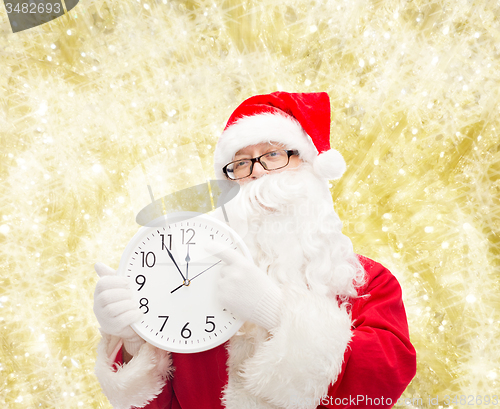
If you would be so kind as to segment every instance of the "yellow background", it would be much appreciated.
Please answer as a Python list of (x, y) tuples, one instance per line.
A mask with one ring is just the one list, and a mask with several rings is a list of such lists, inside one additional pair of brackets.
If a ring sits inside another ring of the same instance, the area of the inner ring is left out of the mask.
[(203, 169), (204, 175), (147, 175), (157, 197), (165, 193), (162, 177), (175, 182), (170, 188), (184, 188), (213, 176), (212, 159), (215, 144), (231, 111), (250, 95), (275, 91), (328, 91), (332, 104), (332, 145), (343, 154), (349, 167), (342, 180), (332, 183), (331, 191), (346, 234), (352, 238), (356, 251), (383, 263), (397, 276), (403, 288), (412, 339), (418, 353), (418, 373), (403, 395), (408, 400), (399, 407), (434, 407), (427, 397), (438, 395), (442, 406), (446, 395), (472, 396), (499, 395), (500, 251), (500, 5), (495, 1), (435, 0), (314, 1), (310, 0), (275, 1), (83, 0), (65, 17), (13, 35), (4, 6), (0, 6), (0, 406), (8, 408), (110, 408), (93, 374), (99, 332), (92, 308), (96, 275), (91, 265), (98, 260), (117, 268), (121, 253), (136, 230), (134, 201), (148, 194), (129, 178), (151, 158), (161, 158), (190, 143), (193, 169)]

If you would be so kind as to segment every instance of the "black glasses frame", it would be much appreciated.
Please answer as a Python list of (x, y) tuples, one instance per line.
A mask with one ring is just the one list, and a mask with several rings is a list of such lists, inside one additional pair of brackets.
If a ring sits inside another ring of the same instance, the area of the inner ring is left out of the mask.
[[(278, 149), (280, 150), (271, 151), (259, 156), (255, 158), (246, 158), (234, 161), (227, 164), (222, 168), (224, 175), (230, 180), (239, 180), (247, 177), (251, 175), (253, 171), (253, 168), (256, 162), (260, 163), (262, 167), (266, 170), (271, 171), (281, 169), (289, 165), (290, 156), (299, 154), (298, 150), (294, 150)], [(261, 162), (261, 158), (271, 153), (280, 151), (285, 151), (287, 154), (287, 163), (284, 165), (277, 168), (272, 169), (268, 169), (265, 164)], [(236, 178), (230, 178), (227, 171), (227, 167), (232, 164), (242, 160), (249, 160), (252, 162), (250, 166), (250, 173), (244, 177)]]

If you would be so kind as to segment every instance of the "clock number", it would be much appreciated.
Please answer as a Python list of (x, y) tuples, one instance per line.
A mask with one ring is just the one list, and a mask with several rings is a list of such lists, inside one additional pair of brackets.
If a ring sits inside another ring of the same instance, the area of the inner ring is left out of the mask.
[[(171, 252), (172, 248), (172, 234), (168, 234), (169, 241), (169, 245), (168, 248)], [(164, 234), (160, 234), (160, 235), (162, 239), (162, 250), (166, 248), (165, 241), (165, 236)]]
[(184, 229), (180, 229), (182, 233), (182, 244), (197, 244), (195, 243), (191, 243), (191, 241), (194, 237), (195, 236), (195, 232), (194, 229), (190, 228), (186, 230), (187, 233), (191, 232), (192, 234), (188, 241), (186, 243), (185, 240), (185, 231)]
[[(156, 261), (156, 258), (154, 253), (152, 252), (148, 252), (146, 255), (145, 252), (141, 252), (142, 256), (142, 267), (146, 266), (145, 265), (150, 268), (154, 266)], [(151, 257), (152, 255), (152, 261), (151, 259), (150, 255)]]
[(212, 240), (214, 240), (214, 235), (213, 234), (209, 235), (211, 236)]
[(163, 318), (165, 319), (162, 326), (161, 327), (159, 331), (160, 332), (162, 332), (163, 328), (164, 330), (165, 325), (167, 322), (169, 318), (169, 316), (158, 316), (158, 318)]
[(145, 314), (149, 312), (148, 301), (148, 299), (146, 298), (141, 298), (140, 301), (140, 306), (139, 308), (145, 307), (146, 309), (147, 310), (143, 313)]
[(144, 284), (145, 286), (146, 279), (144, 275), (138, 275), (135, 280), (138, 285), (139, 283), (140, 287), (136, 290), (139, 291), (143, 288)]
[(181, 332), (181, 336), (186, 339), (190, 338), (192, 334), (191, 332), (192, 331), (188, 329), (187, 326), (189, 323), (190, 322), (186, 323), (184, 327), (182, 328)]
[(205, 332), (212, 332), (214, 331), (216, 327), (214, 322), (209, 320), (211, 318), (216, 318), (213, 316), (207, 316), (206, 319), (206, 324), (210, 324), (212, 325), (212, 329), (209, 330), (205, 329)]

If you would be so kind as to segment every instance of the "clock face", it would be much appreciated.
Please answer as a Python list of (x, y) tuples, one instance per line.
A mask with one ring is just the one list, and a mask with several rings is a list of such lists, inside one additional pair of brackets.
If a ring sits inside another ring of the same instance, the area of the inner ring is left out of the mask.
[(223, 223), (207, 215), (198, 215), (194, 217), (187, 212), (174, 214), (155, 220), (154, 227), (142, 227), (127, 246), (120, 262), (119, 273), (129, 279), (137, 307), (142, 313), (142, 320), (132, 326), (137, 333), (148, 342), (162, 349), (173, 352), (188, 353), (199, 352), (213, 348), (227, 341), (244, 323), (218, 303), (217, 295), (217, 282), (220, 270), (224, 263), (207, 249), (211, 242), (216, 242), (238, 251), (250, 258), (250, 254), (246, 246), (235, 232)]

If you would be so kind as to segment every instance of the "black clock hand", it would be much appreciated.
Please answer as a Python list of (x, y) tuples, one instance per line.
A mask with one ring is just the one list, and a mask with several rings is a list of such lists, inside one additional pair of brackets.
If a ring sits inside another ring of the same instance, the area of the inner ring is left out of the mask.
[(174, 264), (181, 275), (185, 283), (187, 281), (177, 264), (172, 254), (166, 246), (164, 247), (168, 253), (169, 256)]
[[(199, 276), (213, 267), (221, 262), (223, 260), (220, 260), (216, 263), (215, 263), (206, 269), (199, 273), (190, 280), (185, 280), (189, 283), (186, 285), (190, 285), (188, 284), (197, 277)], [(179, 286), (171, 291), (171, 293), (175, 292), (176, 291), (187, 284), (184, 283)]]
[(171, 293), (173, 293), (179, 289), (184, 286), (184, 283), (182, 284), (176, 288), (171, 291)]

